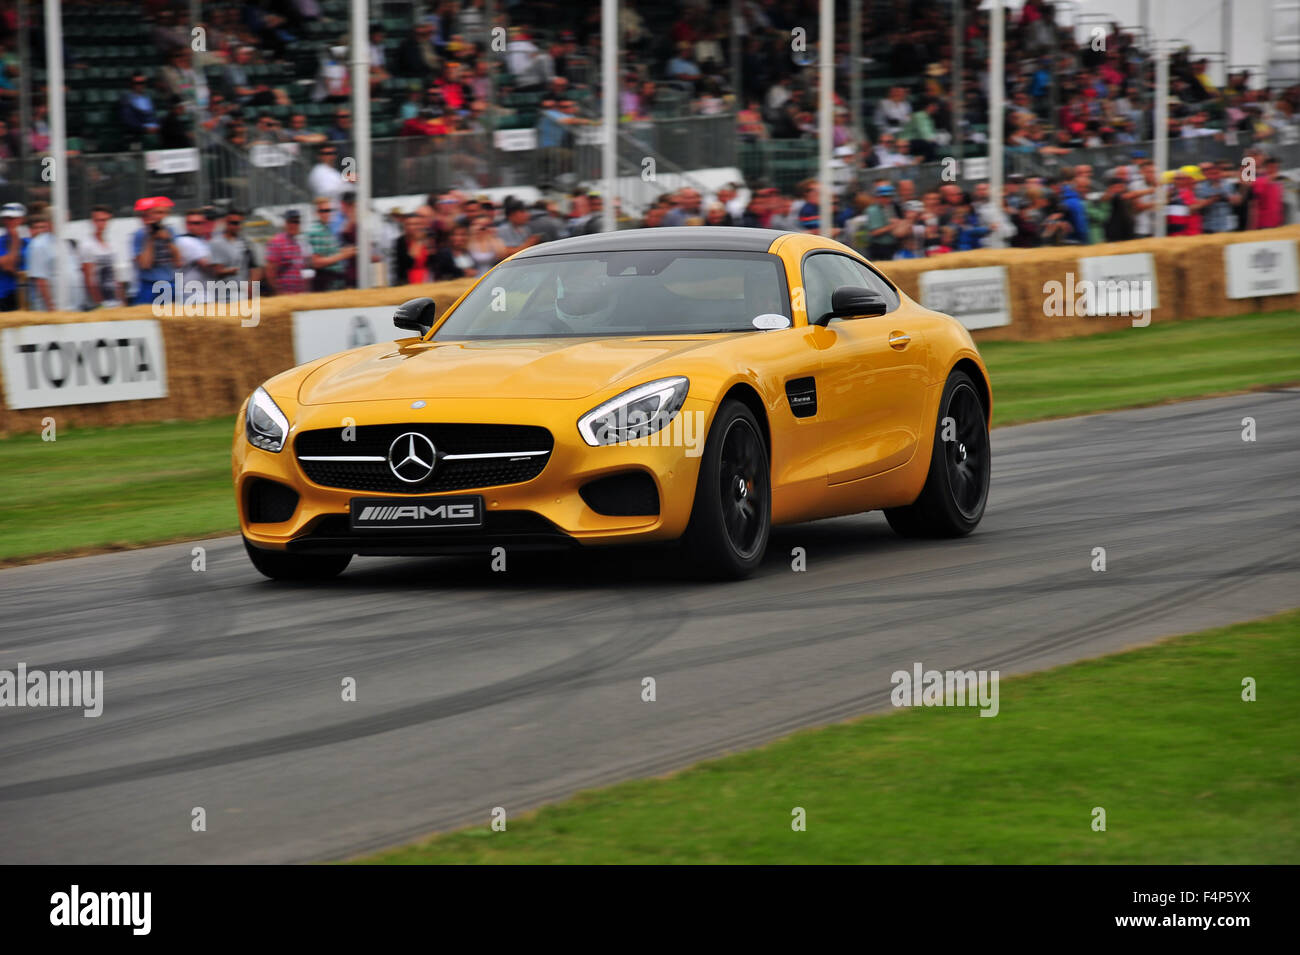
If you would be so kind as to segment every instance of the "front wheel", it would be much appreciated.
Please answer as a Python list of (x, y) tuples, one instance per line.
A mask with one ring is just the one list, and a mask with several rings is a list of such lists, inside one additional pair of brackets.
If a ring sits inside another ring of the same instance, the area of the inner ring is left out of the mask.
[(895, 532), (904, 537), (954, 537), (967, 535), (979, 524), (984, 511), (990, 482), (991, 454), (986, 412), (974, 382), (964, 371), (953, 371), (946, 383), (940, 402), (927, 481), (918, 499), (912, 505), (884, 510), (886, 519)]
[(353, 555), (306, 555), (260, 549), (250, 544), (245, 538), (244, 543), (250, 561), (261, 574), (273, 580), (294, 581), (322, 581), (331, 579), (342, 573), (350, 563)]
[(750, 575), (760, 564), (765, 553), (771, 527), (771, 490), (769, 457), (762, 429), (751, 410), (740, 401), (728, 400), (721, 406), (710, 430), (702, 458), (691, 519), (683, 541), (699, 571), (711, 577), (738, 579)]

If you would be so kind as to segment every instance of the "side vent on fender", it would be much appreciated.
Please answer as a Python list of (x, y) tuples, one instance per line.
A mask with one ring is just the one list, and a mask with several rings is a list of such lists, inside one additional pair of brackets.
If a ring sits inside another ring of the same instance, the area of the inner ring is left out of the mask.
[(792, 413), (795, 417), (802, 418), (814, 416), (817, 412), (817, 401), (815, 380), (812, 376), (788, 380), (785, 389)]

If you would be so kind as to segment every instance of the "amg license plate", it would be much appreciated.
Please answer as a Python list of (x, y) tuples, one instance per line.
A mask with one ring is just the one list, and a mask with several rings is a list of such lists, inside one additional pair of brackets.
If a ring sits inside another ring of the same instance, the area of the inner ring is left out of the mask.
[(353, 498), (350, 503), (351, 527), (355, 530), (418, 529), (480, 526), (483, 522), (483, 499), (479, 496), (461, 496), (418, 500), (407, 498)]

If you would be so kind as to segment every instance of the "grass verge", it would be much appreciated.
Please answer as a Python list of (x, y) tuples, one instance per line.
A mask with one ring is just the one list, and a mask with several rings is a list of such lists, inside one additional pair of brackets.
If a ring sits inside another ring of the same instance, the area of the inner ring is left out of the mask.
[[(229, 470), (230, 419), (129, 426), (111, 429), (66, 429), (53, 444), (41, 441), (39, 434), (14, 436), (0, 441), (0, 562), (91, 549), (110, 549), (231, 532), (237, 527)], [(1085, 338), (1036, 343), (990, 342), (981, 348), (992, 374), (996, 425), (1112, 409), (1300, 381), (1300, 312), (1278, 312), (1221, 319), (1206, 319), (1111, 332)]]
[[(762, 748), (706, 762), (667, 778), (631, 782), (580, 794), (567, 801), (510, 819), (505, 833), (480, 826), (358, 860), (367, 863), (1075, 863), (1300, 863), (1300, 684), (1300, 610), (1271, 619), (1179, 637), (1152, 646), (1000, 682), (1000, 715), (988, 720), (970, 708), (918, 708), (794, 734)], [(807, 812), (807, 831), (792, 832), (791, 811), (797, 805)], [(1256, 679), (1258, 702), (1242, 701), (1242, 679)], [(1092, 830), (1093, 807), (1105, 808), (1107, 829)]]

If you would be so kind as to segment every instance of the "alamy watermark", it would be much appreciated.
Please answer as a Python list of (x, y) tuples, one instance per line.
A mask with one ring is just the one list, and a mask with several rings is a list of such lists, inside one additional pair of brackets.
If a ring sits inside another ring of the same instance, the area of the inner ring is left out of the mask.
[(968, 706), (980, 708), (979, 717), (995, 717), (999, 711), (999, 671), (973, 670), (924, 670), (922, 663), (916, 661), (911, 672), (902, 670), (895, 671), (890, 678), (894, 688), (891, 692), (891, 701), (895, 707), (918, 706)]
[(20, 662), (15, 670), (0, 670), (0, 707), (61, 707), (82, 708), (84, 718), (98, 718), (103, 712), (103, 670), (28, 670), (26, 664)]
[(1076, 279), (1074, 272), (1066, 272), (1064, 282), (1049, 280), (1043, 284), (1044, 304), (1044, 315), (1048, 317), (1077, 317), (1132, 316), (1132, 327), (1145, 327), (1150, 324), (1152, 305), (1154, 301), (1153, 284), (1149, 279), (1120, 279), (1095, 281), (1087, 279)]
[(152, 312), (155, 317), (240, 317), (242, 327), (256, 327), (260, 322), (261, 281), (221, 280), (185, 280), (182, 273), (177, 272), (174, 282), (158, 280), (152, 284)]

